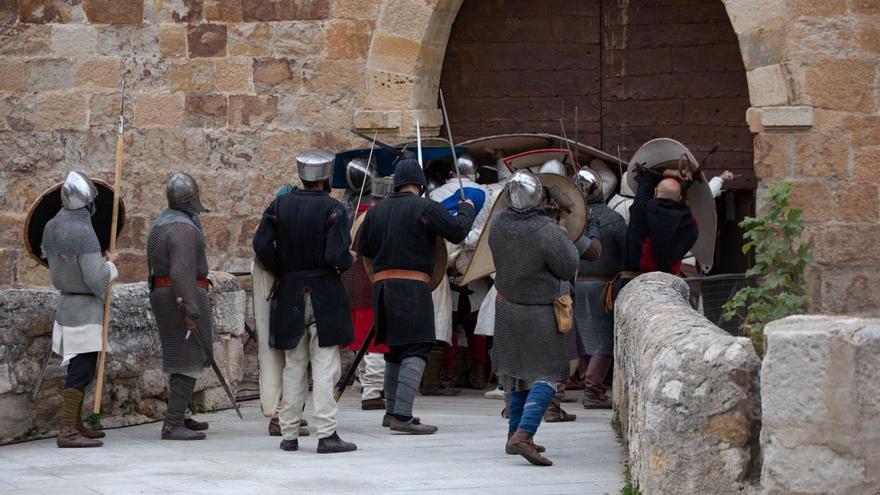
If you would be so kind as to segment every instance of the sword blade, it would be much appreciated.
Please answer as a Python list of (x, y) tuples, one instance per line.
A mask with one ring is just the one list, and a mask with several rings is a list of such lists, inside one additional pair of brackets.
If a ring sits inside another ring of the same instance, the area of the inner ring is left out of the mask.
[(50, 360), (53, 351), (51, 345), (50, 346), (41, 369), (36, 380), (34, 388), (32, 394), (32, 401), (36, 401), (41, 387), (42, 382), (45, 376)]
[(376, 334), (376, 327), (374, 323), (352, 362), (344, 375), (336, 385), (336, 391), (334, 394), (334, 398), (337, 403), (340, 400), (348, 384), (353, 378), (359, 364), (363, 359), (368, 347), (374, 339)]
[(457, 159), (454, 142), (451, 129), (451, 125), (449, 121), (442, 89), (439, 89), (439, 93), (444, 121), (447, 131), (448, 138), (450, 145), (453, 161), (460, 188), (460, 194), (462, 202), (466, 200), (465, 194), (463, 188), (463, 184)]
[(201, 332), (197, 328), (193, 333), (196, 337), (195, 339), (201, 348), (218, 379), (221, 385), (229, 399), (239, 418), (243, 420), (243, 416), (235, 398), (230, 388), (214, 358), (212, 353), (208, 352), (207, 345), (202, 339)]

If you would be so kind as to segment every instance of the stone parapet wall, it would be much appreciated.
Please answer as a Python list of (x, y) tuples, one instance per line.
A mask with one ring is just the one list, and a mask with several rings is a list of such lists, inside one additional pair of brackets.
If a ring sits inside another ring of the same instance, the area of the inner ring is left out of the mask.
[(757, 452), (760, 411), (760, 401), (758, 377), (760, 363), (749, 340), (730, 336), (694, 311), (688, 303), (688, 287), (682, 279), (664, 273), (651, 273), (639, 277), (625, 287), (616, 302), (614, 401), (623, 439), (628, 447), (629, 465), (634, 483), (646, 494), (699, 493), (740, 493), (751, 486), (759, 471), (760, 456)]
[[(63, 383), (67, 367), (60, 367), (60, 358), (53, 354), (36, 401), (31, 402), (31, 395), (40, 369), (51, 346), (56, 291), (51, 289), (0, 289), (0, 444), (54, 434), (60, 422)], [(102, 423), (106, 428), (161, 420), (167, 408), (166, 376), (163, 372), (159, 338), (149, 301), (146, 283), (135, 283), (114, 286), (104, 391), (102, 403)], [(213, 295), (215, 328), (219, 337), (214, 344), (214, 355), (233, 391), (244, 375), (245, 361), (241, 337), (244, 331), (245, 293), (233, 276), (215, 271), (211, 277), (215, 284)], [(193, 403), (196, 410), (228, 407), (228, 400), (212, 371), (207, 368), (197, 382)], [(94, 385), (87, 389), (84, 414), (88, 414), (94, 399)]]
[(764, 457), (762, 484), (767, 494), (880, 494), (880, 320), (817, 316), (797, 316), (771, 323), (765, 329), (766, 349), (761, 376), (761, 387), (763, 395), (761, 443)]

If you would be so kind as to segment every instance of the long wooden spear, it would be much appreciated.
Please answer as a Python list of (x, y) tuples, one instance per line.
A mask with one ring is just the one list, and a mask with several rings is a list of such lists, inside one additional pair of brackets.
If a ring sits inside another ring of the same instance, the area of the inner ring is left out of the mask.
[[(120, 84), (120, 109), (117, 133), (116, 150), (115, 173), (113, 193), (111, 232), (108, 252), (116, 253), (117, 230), (119, 211), (119, 200), (121, 196), (121, 180), (123, 164), (124, 105), (125, 87), (125, 81), (123, 77)], [(112, 280), (107, 285), (104, 301), (102, 327), (102, 349), (99, 357), (98, 364), (93, 414), (100, 416), (105, 369), (106, 355), (112, 294)]]

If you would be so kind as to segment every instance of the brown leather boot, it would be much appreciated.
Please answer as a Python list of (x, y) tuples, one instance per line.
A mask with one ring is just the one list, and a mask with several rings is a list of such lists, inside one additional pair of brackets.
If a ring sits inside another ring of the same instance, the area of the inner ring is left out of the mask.
[(84, 437), (75, 427), (64, 426), (58, 434), (56, 441), (58, 448), (90, 448), (103, 446), (103, 442), (100, 440)]
[(561, 404), (559, 400), (554, 398), (544, 415), (543, 420), (548, 423), (576, 421), (576, 415), (567, 413), (561, 408)]
[(102, 431), (97, 431), (93, 430), (87, 426), (82, 422), (82, 407), (84, 399), (84, 396), (81, 396), (79, 407), (77, 411), (76, 428), (79, 433), (83, 436), (90, 439), (100, 439), (105, 437), (106, 433)]
[[(274, 417), (270, 419), (268, 427), (268, 432), (270, 436), (282, 436), (280, 424), (278, 417)], [(298, 436), (303, 437), (310, 435), (305, 418), (302, 418), (300, 422), (300, 428), (299, 426)]]
[(589, 389), (584, 389), (584, 397), (582, 401), (583, 407), (586, 409), (612, 409), (612, 400), (604, 393), (598, 393)]
[(518, 428), (511, 436), (507, 445), (509, 449), (518, 454), (534, 465), (541, 466), (550, 466), (554, 463), (540, 454), (532, 440), (532, 436), (523, 430)]
[[(511, 455), (516, 455), (520, 453), (512, 449), (509, 442), (513, 434), (509, 432), (507, 437), (508, 441), (505, 447), (506, 454)], [(546, 451), (545, 447), (533, 443), (534, 446), (537, 452), (542, 453)]]

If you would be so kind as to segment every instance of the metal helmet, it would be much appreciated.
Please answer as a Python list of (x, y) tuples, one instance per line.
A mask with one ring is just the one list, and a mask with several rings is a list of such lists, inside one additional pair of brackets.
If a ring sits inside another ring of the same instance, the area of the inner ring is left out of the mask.
[(371, 171), (366, 159), (362, 158), (354, 158), (347, 163), (346, 168), (346, 180), (350, 189), (355, 192), (360, 192), (363, 187), (363, 192), (370, 192), (371, 188)]
[(602, 180), (600, 175), (595, 171), (587, 167), (582, 167), (575, 176), (575, 182), (582, 192), (589, 203), (595, 203), (600, 201), (604, 201), (604, 193), (602, 187)]
[(314, 182), (329, 179), (332, 174), (335, 156), (330, 152), (322, 150), (309, 150), (302, 153), (296, 157), (297, 172), (301, 180), (305, 181)]
[(180, 204), (189, 204), (192, 208), (198, 212), (205, 212), (209, 211), (202, 203), (199, 196), (199, 188), (197, 183), (193, 177), (184, 172), (175, 172), (169, 180), (166, 186), (166, 195), (169, 205)]
[(434, 175), (431, 175), (426, 178), (427, 182), (426, 190), (429, 193), (441, 186), (445, 183), (444, 181)]
[(90, 211), (94, 208), (89, 205), (93, 205), (94, 201), (97, 196), (98, 192), (96, 187), (90, 178), (83, 173), (78, 171), (70, 171), (61, 188), (61, 196), (62, 206), (66, 209), (74, 210), (86, 207), (90, 207)]
[(551, 159), (543, 164), (539, 169), (539, 173), (546, 173), (558, 175), (563, 176), (567, 176), (566, 170), (564, 165), (559, 160), (555, 159)]
[(374, 199), (382, 199), (394, 191), (394, 176), (392, 175), (382, 177), (374, 177), (372, 180), (372, 189), (371, 194)]
[(529, 210), (538, 206), (543, 196), (543, 188), (539, 179), (533, 174), (527, 170), (523, 169), (516, 172), (509, 181), (506, 187), (508, 192), (509, 204), (514, 210), (523, 211)]
[(472, 158), (466, 155), (463, 155), (457, 158), (458, 170), (459, 175), (465, 175), (471, 177), (476, 177), (476, 167), (474, 162)]

